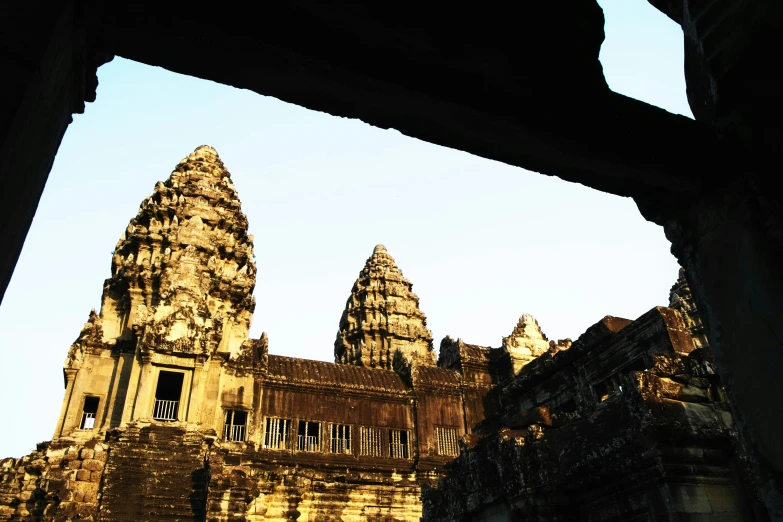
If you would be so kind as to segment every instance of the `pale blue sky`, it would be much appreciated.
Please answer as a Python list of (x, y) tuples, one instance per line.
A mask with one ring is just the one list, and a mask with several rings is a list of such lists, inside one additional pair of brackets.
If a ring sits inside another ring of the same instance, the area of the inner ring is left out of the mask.
[[(17, 268), (0, 309), (0, 344), (6, 361), (0, 385), (0, 415), (11, 427), (0, 434), (0, 456), (20, 456), (34, 449), (36, 442), (51, 439), (63, 396), (62, 365), (91, 308), (99, 308), (103, 280), (108, 277), (112, 250), (131, 217), (158, 180), (166, 179), (177, 162), (200, 144), (214, 145), (231, 173), (255, 238), (258, 273), (253, 337), (268, 332), (271, 353), (330, 361), (339, 319), (353, 282), (376, 243), (385, 244), (418, 295), (437, 346), (446, 334), (474, 343), (497, 346), (523, 312), (533, 313), (550, 339), (576, 337), (605, 314), (635, 318), (656, 305), (664, 305), (678, 269), (661, 229), (643, 220), (632, 201), (403, 136), (399, 132), (303, 109), (271, 98), (120, 59), (100, 67), (98, 99), (73, 121), (62, 143)], [(678, 27), (643, 0), (603, 0), (607, 38), (600, 55), (608, 81), (613, 90), (689, 117), (683, 76), (682, 35)]]

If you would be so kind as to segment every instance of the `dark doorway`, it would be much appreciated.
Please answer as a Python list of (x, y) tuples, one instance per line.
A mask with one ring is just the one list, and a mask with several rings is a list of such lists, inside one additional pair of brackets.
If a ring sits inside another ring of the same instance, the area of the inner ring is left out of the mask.
[(157, 420), (170, 421), (174, 421), (178, 419), (179, 402), (183, 384), (184, 374), (180, 372), (160, 371), (157, 384), (153, 412), (153, 418)]

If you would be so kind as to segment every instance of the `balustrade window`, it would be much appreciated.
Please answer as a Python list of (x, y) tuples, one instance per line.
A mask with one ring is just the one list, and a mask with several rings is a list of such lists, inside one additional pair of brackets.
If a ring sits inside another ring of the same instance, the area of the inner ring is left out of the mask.
[(289, 449), (289, 433), (291, 421), (288, 419), (283, 419), (271, 417), (267, 417), (265, 423), (264, 444), (264, 448), (271, 449)]
[(382, 447), (381, 436), (382, 432), (380, 428), (362, 427), (359, 428), (360, 438), (360, 454), (368, 456), (382, 456)]
[(300, 451), (309, 451), (311, 452), (320, 451), (320, 423), (308, 421), (298, 421), (297, 440), (297, 449)]
[(246, 436), (247, 418), (247, 412), (243, 411), (227, 410), (225, 414), (224, 432), (223, 436), (224, 440), (241, 442), (245, 441)]
[(409, 432), (406, 430), (389, 430), (389, 449), (390, 447), (389, 455), (393, 458), (401, 458), (406, 459), (410, 458), (409, 439)]
[(454, 456), (459, 456), (459, 449), (457, 433), (457, 429), (452, 427), (436, 427), (437, 451), (439, 455)]
[(153, 409), (153, 419), (164, 421), (174, 421), (178, 420), (179, 402), (182, 390), (184, 374), (180, 372), (160, 371), (156, 388), (155, 401)]
[(98, 397), (86, 396), (84, 400), (83, 412), (81, 418), (79, 429), (86, 430), (93, 429), (100, 399)]
[(351, 453), (351, 434), (350, 425), (330, 424), (330, 451), (333, 453)]

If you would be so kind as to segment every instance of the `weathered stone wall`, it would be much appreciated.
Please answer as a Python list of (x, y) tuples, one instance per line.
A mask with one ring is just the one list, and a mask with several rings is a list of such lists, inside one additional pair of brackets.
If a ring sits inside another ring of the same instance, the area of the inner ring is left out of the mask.
[(433, 477), (407, 469), (396, 470), (387, 466), (373, 467), (354, 464), (349, 467), (318, 466), (308, 467), (260, 460), (250, 452), (239, 452), (228, 449), (217, 449), (210, 456), (210, 480), (207, 507), (207, 521), (268, 521), (281, 522), (294, 519), (302, 521), (408, 521), (417, 520), (421, 517), (420, 480), (434, 482)]
[(55, 521), (79, 519), (84, 520), (96, 520), (101, 485), (110, 445), (91, 440), (83, 444), (70, 444), (66, 441), (40, 444), (35, 452), (18, 459), (5, 459), (0, 462), (0, 520), (48, 520)]
[(447, 466), (437, 488), (424, 488), (424, 521), (496, 520), (603, 521), (630, 520), (692, 521), (723, 520), (767, 520), (758, 498), (714, 365), (705, 349), (696, 349), (680, 313), (657, 307), (633, 322), (607, 317), (589, 329), (568, 348), (544, 354), (526, 365), (516, 377), (498, 387), (494, 393), (501, 413), (479, 424), (472, 435), (465, 437), (465, 447), (460, 457)]
[(397, 468), (387, 462), (382, 464), (348, 462), (338, 467), (325, 463), (302, 466), (300, 461), (280, 462), (261, 456), (245, 445), (215, 442), (214, 434), (187, 430), (181, 427), (133, 425), (111, 433), (106, 442), (90, 441), (84, 445), (41, 444), (36, 452), (19, 459), (4, 459), (0, 465), (0, 520), (66, 521), (75, 519), (114, 522), (150, 520), (267, 521), (383, 520), (388, 522), (417, 520), (421, 517), (420, 482), (434, 483), (437, 475), (415, 471), (409, 463)]

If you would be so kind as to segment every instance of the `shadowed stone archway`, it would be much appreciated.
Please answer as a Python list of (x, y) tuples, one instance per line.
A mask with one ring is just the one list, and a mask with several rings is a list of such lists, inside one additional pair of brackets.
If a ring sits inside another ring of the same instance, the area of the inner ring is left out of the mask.
[(782, 3), (772, 0), (649, 0), (684, 28), (688, 98), (696, 122), (612, 92), (606, 85), (598, 56), (603, 37), (603, 15), (595, 0), (527, 3), (495, 10), (489, 6), (445, 9), (405, 2), (389, 7), (338, 2), (289, 1), (243, 11), (215, 5), (205, 12), (188, 3), (131, 2), (108, 6), (86, 0), (70, 0), (53, 7), (45, 2), (6, 3), (0, 10), (4, 24), (0, 39), (5, 77), (0, 118), (0, 288), (7, 286), (62, 136), (74, 114), (95, 98), (97, 67), (115, 55), (264, 94), (319, 111), (354, 118), (441, 145), (452, 147), (622, 196), (633, 197), (645, 217), (664, 227), (675, 254), (687, 271), (695, 297), (706, 318), (709, 335), (771, 514), (783, 519), (780, 485), (783, 462), (781, 403), (783, 391), (783, 280), (779, 266), (783, 248), (781, 196), (774, 189), (783, 134), (781, 128), (783, 79), (780, 72)]

